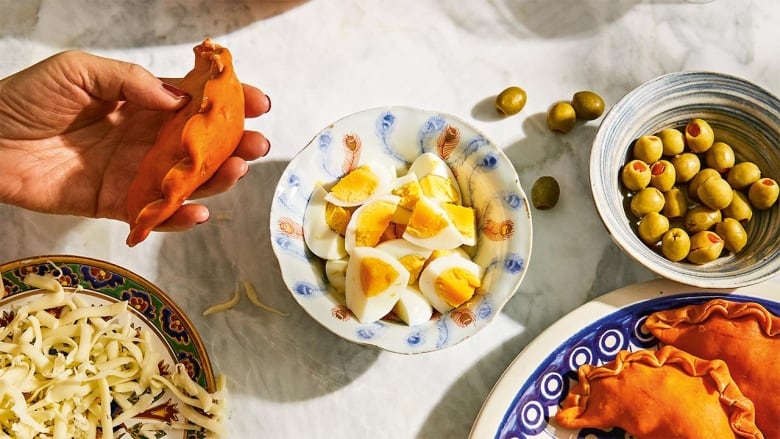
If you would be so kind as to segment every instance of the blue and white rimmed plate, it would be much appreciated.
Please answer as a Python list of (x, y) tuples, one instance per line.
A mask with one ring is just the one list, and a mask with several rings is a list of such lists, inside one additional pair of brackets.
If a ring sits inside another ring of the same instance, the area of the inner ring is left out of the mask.
[(643, 326), (646, 317), (656, 311), (701, 303), (716, 298), (725, 298), (732, 301), (752, 301), (760, 304), (776, 315), (780, 315), (780, 283), (767, 282), (731, 290), (702, 289), (664, 280), (654, 280), (613, 291), (576, 309), (543, 332), (516, 357), (497, 382), (484, 404), (472, 428), (471, 437), (475, 439), (493, 438), (499, 439), (552, 438), (623, 438), (629, 436), (621, 430), (604, 431), (593, 429), (575, 431), (564, 429), (551, 422), (576, 375), (577, 368), (584, 364), (600, 365), (613, 360), (620, 350), (656, 349), (659, 343)]
[[(1, 282), (0, 299), (0, 326), (6, 326), (15, 306), (47, 293), (22, 281), (27, 274), (54, 275), (67, 291), (75, 291), (85, 302), (95, 305), (107, 305), (120, 301), (128, 301), (133, 324), (149, 331), (152, 335), (151, 346), (160, 357), (159, 368), (172, 371), (176, 363), (185, 364), (189, 377), (210, 392), (216, 392), (216, 384), (210, 361), (200, 337), (187, 317), (177, 305), (152, 283), (126, 269), (107, 262), (78, 256), (60, 255), (48, 255), (14, 261), (0, 265)], [(114, 436), (143, 437), (153, 434), (158, 437), (193, 439), (206, 437), (203, 432), (176, 430), (160, 426), (180, 421), (176, 397), (167, 389), (149, 409), (114, 428)]]
[[(531, 253), (532, 231), (529, 204), (514, 167), (501, 149), (470, 125), (451, 115), (406, 107), (385, 107), (362, 111), (338, 120), (324, 129), (289, 163), (277, 186), (270, 213), (270, 231), (273, 249), (280, 265), (284, 281), (294, 298), (314, 319), (339, 336), (356, 343), (376, 346), (394, 352), (411, 354), (432, 351), (452, 346), (474, 334), (490, 323), (515, 292), (525, 274)], [(477, 213), (478, 238), (473, 259), (484, 270), (483, 289), (488, 293), (477, 296), (466, 304), (443, 315), (437, 314), (426, 323), (411, 327), (389, 318), (365, 325), (355, 318), (326, 279), (323, 262), (308, 250), (303, 240), (302, 223), (309, 198), (316, 187), (332, 184), (345, 174), (343, 164), (359, 154), (361, 164), (374, 161), (392, 164), (401, 175), (417, 156), (431, 151), (443, 158), (456, 175), (466, 205), (473, 207)]]

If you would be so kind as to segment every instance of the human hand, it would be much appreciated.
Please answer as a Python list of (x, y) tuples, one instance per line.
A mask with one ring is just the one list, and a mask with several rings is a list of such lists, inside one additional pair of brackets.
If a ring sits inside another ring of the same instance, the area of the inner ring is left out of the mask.
[[(138, 65), (101, 57), (78, 51), (65, 51), (0, 80), (0, 201), (38, 212), (114, 219), (127, 222), (126, 195), (143, 156), (153, 144), (160, 126), (170, 113), (185, 105), (189, 97), (175, 86), (181, 79), (160, 80)], [(225, 162), (211, 179), (197, 189), (190, 198), (201, 198), (227, 191), (249, 171), (247, 162), (266, 155), (271, 145), (260, 132), (246, 130), (232, 157)], [(182, 205), (173, 216), (155, 230), (161, 231), (185, 230), (208, 219), (210, 213), (204, 205), (195, 202)], [(270, 110), (271, 102), (260, 89), (244, 84), (245, 117), (257, 117)]]

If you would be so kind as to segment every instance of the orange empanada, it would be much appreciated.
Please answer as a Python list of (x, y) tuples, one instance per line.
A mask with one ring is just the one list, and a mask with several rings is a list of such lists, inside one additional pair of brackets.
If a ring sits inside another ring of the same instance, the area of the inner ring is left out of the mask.
[(767, 438), (780, 438), (780, 380), (777, 375), (780, 370), (780, 319), (759, 304), (750, 302), (744, 303), (718, 299), (714, 299), (703, 304), (687, 306), (651, 314), (646, 321), (645, 327), (664, 344), (671, 345), (705, 359), (720, 359), (726, 362), (733, 378), (743, 393), (754, 402), (756, 412), (756, 422)]
[(618, 427), (639, 438), (764, 438), (754, 423), (754, 410), (752, 402), (744, 396), (731, 378), (726, 364), (719, 360), (709, 361), (698, 358), (671, 346), (666, 346), (658, 351), (643, 350), (635, 352), (621, 351), (613, 361), (602, 366), (582, 365), (578, 371), (578, 382), (573, 385), (555, 416), (559, 425), (568, 428), (595, 428), (604, 429)]

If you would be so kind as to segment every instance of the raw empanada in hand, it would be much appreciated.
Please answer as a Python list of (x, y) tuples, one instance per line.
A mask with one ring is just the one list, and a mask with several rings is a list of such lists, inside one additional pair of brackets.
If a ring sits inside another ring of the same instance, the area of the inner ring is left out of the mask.
[(754, 402), (756, 413), (756, 423), (767, 438), (780, 438), (780, 357), (780, 319), (758, 303), (743, 303), (719, 299), (714, 299), (703, 304), (687, 306), (651, 314), (646, 321), (645, 327), (664, 344), (671, 345), (705, 359), (721, 359), (728, 365), (731, 375), (743, 393)]
[(635, 437), (644, 439), (653, 438), (764, 438), (754, 423), (754, 408), (752, 402), (745, 397), (731, 378), (726, 364), (719, 360), (709, 361), (698, 358), (671, 346), (666, 346), (658, 351), (643, 350), (635, 352), (621, 351), (613, 361), (602, 366), (582, 365), (578, 371), (578, 382), (573, 385), (555, 416), (557, 423), (565, 428), (593, 428), (606, 429), (618, 426)]

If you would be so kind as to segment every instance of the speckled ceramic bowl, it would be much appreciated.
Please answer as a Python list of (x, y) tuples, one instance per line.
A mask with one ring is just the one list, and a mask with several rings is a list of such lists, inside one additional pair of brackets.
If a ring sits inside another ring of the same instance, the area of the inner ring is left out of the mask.
[[(367, 110), (345, 117), (324, 128), (288, 165), (277, 186), (270, 213), (270, 231), (273, 249), (278, 259), (284, 281), (295, 299), (314, 319), (339, 336), (356, 343), (375, 346), (391, 351), (410, 354), (433, 351), (452, 346), (476, 333), (493, 321), (508, 300), (513, 296), (525, 274), (531, 251), (532, 231), (529, 205), (513, 165), (497, 146), (468, 124), (450, 115), (405, 107), (387, 107)], [(481, 267), (484, 274), (481, 287), (469, 302), (443, 315), (436, 313), (428, 322), (411, 327), (397, 319), (387, 318), (371, 323), (360, 323), (346, 306), (343, 294), (338, 294), (328, 281), (324, 271), (324, 261), (312, 254), (303, 240), (302, 221), (310, 197), (316, 186), (328, 187), (345, 174), (345, 163), (353, 163), (355, 157), (360, 157), (360, 164), (375, 161), (392, 164), (399, 175), (403, 175), (413, 160), (424, 152), (432, 152), (442, 157), (454, 172), (462, 192), (464, 204), (474, 207), (477, 213), (478, 236), (472, 259)]]
[(642, 135), (653, 134), (667, 127), (681, 128), (694, 117), (704, 119), (713, 127), (716, 139), (730, 144), (735, 151), (737, 161), (753, 161), (762, 169), (762, 175), (778, 180), (780, 176), (780, 100), (765, 89), (739, 78), (712, 72), (680, 72), (660, 76), (641, 85), (619, 100), (604, 117), (593, 144), (590, 162), (590, 183), (596, 207), (613, 240), (631, 257), (660, 276), (693, 286), (719, 288), (732, 288), (760, 282), (776, 274), (780, 268), (780, 209), (777, 204), (767, 211), (754, 211), (753, 218), (746, 227), (749, 238), (746, 247), (737, 253), (721, 257), (712, 262), (700, 265), (683, 262), (671, 262), (639, 239), (635, 223), (628, 210), (628, 194), (620, 183), (620, 171), (629, 156), (632, 142)]

